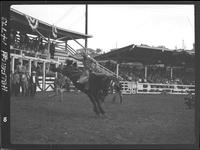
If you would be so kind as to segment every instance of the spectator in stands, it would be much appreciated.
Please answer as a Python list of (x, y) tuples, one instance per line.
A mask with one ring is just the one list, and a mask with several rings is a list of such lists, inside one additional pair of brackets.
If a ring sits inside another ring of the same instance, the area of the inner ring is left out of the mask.
[(42, 49), (41, 53), (44, 54), (46, 49), (48, 49), (45, 47), (47, 47), (46, 43), (43, 42), (42, 45)]
[(50, 45), (50, 58), (53, 59), (54, 59), (55, 48), (55, 44), (52, 42)]
[(32, 66), (31, 70), (32, 72), (35, 71), (37, 76), (39, 76), (42, 70), (42, 69), (39, 64), (32, 62)]
[(19, 48), (23, 50), (29, 50), (30, 46), (29, 48), (29, 40), (27, 40), (28, 36), (27, 37), (26, 33), (22, 32), (20, 32), (20, 39)]
[(22, 47), (24, 40), (23, 34), (20, 32), (18, 32), (19, 38), (18, 48), (21, 49), (22, 49)]
[(37, 66), (36, 65), (33, 60), (31, 63), (31, 72), (36, 71)]
[(11, 40), (11, 44), (14, 48), (16, 45), (15, 44), (16, 38), (16, 34), (17, 34), (16, 30), (11, 29), (11, 35), (10, 33)]
[(16, 31), (15, 46), (13, 47), (18, 48), (19, 48), (20, 43), (19, 45), (20, 42), (19, 36), (20, 38), (20, 32), (18, 31)]
[(64, 68), (64, 64), (62, 63), (57, 67), (60, 68), (62, 70)]
[(40, 44), (39, 39), (37, 36), (35, 39), (34, 37), (34, 41), (33, 44), (34, 46), (34, 50), (36, 53), (39, 49), (39, 42)]
[(74, 67), (78, 67), (77, 64), (77, 62), (74, 62), (73, 65)]
[(29, 45), (28, 48), (29, 46), (29, 51), (34, 51), (34, 38), (33, 38), (29, 40)]
[(39, 51), (40, 53), (44, 50), (43, 41), (42, 37), (39, 37)]
[(25, 34), (24, 41), (24, 45), (25, 43), (24, 48), (27, 50), (29, 50), (29, 44), (30, 46), (29, 42), (30, 42), (29, 38), (27, 34)]
[(23, 51), (25, 49), (26, 41), (25, 40), (25, 36), (26, 34), (25, 33), (21, 33), (20, 38), (20, 43), (21, 43), (20, 47)]
[(44, 43), (44, 49), (42, 53), (47, 55), (49, 53), (48, 50), (48, 43)]
[(21, 62), (18, 62), (17, 64), (16, 71), (20, 73), (21, 71), (22, 73), (23, 68), (22, 70), (22, 66)]

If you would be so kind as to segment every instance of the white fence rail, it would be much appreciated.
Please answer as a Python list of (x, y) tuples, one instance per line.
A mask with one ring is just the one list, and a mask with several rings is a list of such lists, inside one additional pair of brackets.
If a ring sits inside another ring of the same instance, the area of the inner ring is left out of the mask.
[(192, 92), (194, 95), (195, 91), (195, 85), (185, 85), (169, 84), (165, 84), (149, 83), (136, 83), (136, 90), (137, 92), (135, 93), (148, 94), (159, 94), (163, 93), (174, 94), (187, 94), (188, 92)]
[[(53, 91), (54, 89), (54, 83), (55, 77), (46, 77), (45, 80), (45, 91)], [(38, 80), (39, 84), (40, 85), (36, 87), (36, 91), (42, 91), (42, 76), (39, 76), (38, 78), (39, 82)], [(70, 91), (75, 91), (75, 87), (72, 83), (70, 86)]]
[[(195, 91), (195, 85), (186, 85), (168, 84), (148, 83), (140, 83), (125, 81), (121, 81), (122, 87), (122, 93), (125, 94), (159, 94), (163, 93), (174, 94), (187, 94), (190, 90), (194, 95)], [(50, 91), (54, 90), (54, 81), (55, 77), (46, 77), (45, 86), (46, 90), (44, 91)], [(40, 75), (39, 79), (39, 83), (40, 87), (42, 87), (42, 78)], [(75, 89), (75, 88), (72, 84), (70, 87), (71, 91), (74, 91)], [(37, 87), (36, 91), (41, 91), (41, 89), (42, 88)]]

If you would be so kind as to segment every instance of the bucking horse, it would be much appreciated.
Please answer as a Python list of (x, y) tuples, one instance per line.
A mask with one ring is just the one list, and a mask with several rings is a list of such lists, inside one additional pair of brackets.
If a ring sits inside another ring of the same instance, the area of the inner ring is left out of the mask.
[[(66, 76), (72, 81), (74, 86), (79, 90), (86, 94), (89, 98), (93, 105), (93, 110), (96, 114), (97, 116), (101, 116), (101, 115), (105, 116), (105, 112), (102, 107), (102, 101), (103, 103), (105, 98), (108, 94), (108, 93), (111, 81), (116, 78), (112, 76), (113, 75), (109, 76), (104, 74), (96, 74), (91, 72), (89, 76), (89, 79), (87, 83), (77, 83), (77, 81), (80, 77), (82, 74), (82, 73), (81, 69), (77, 67), (72, 64), (74, 62), (71, 60), (66, 60), (66, 64), (68, 65), (64, 65), (62, 68), (56, 67), (50, 69), (55, 72), (59, 72)], [(89, 88), (85, 88), (85, 84), (89, 84)]]

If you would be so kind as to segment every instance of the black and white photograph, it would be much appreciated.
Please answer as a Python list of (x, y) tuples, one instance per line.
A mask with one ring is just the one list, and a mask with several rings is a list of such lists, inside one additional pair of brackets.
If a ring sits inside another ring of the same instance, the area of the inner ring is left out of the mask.
[(195, 63), (195, 4), (189, 4), (73, 4), (47, 4), (16, 4), (10, 5), (9, 15), (9, 82), (10, 108), (9, 112), (10, 144), (43, 145), (122, 145), (172, 145), (194, 145), (199, 141), (196, 141), (195, 113), (196, 109), (195, 100), (195, 76), (196, 72)]

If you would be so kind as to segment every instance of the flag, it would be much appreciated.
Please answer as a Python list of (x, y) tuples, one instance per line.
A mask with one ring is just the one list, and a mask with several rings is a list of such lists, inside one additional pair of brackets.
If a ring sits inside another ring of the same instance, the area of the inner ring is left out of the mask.
[(36, 19), (26, 15), (26, 17), (28, 21), (29, 25), (32, 29), (33, 30), (34, 30), (38, 28), (38, 23), (40, 22)]
[(57, 38), (57, 29), (53, 24), (52, 29), (52, 34), (54, 38)]

